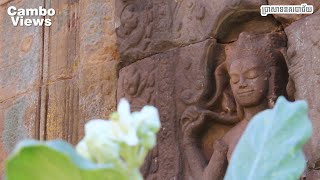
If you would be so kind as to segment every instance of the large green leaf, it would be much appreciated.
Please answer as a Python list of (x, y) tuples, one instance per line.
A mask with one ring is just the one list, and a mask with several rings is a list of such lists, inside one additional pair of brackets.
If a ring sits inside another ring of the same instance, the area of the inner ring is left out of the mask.
[(311, 136), (312, 128), (311, 123), (308, 117), (308, 107), (305, 101), (288, 102), (285, 98), (280, 97), (277, 102), (274, 108), (270, 110), (266, 110), (256, 115), (251, 121), (246, 129), (233, 153), (225, 178), (225, 180), (297, 180), (304, 170), (306, 162), (302, 149), (303, 146)]
[(20, 143), (9, 158), (6, 165), (6, 176), (7, 180), (92, 180), (107, 180), (109, 179), (126, 180), (125, 173), (120, 171), (120, 169), (110, 164), (104, 164), (102, 165), (94, 164), (84, 159), (77, 154), (71, 145), (63, 141), (50, 141), (46, 143), (32, 140), (27, 140)]

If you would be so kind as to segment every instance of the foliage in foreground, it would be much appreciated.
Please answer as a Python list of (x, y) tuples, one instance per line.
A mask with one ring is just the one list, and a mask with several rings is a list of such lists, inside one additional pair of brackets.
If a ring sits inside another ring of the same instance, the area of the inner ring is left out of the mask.
[(50, 141), (46, 143), (32, 140), (20, 142), (17, 148), (7, 163), (6, 175), (8, 180), (70, 180), (93, 179), (101, 180), (116, 179), (126, 179), (123, 172), (111, 164), (95, 164), (82, 158), (78, 155), (71, 145), (63, 141)]
[(308, 117), (308, 107), (305, 101), (288, 102), (285, 98), (279, 97), (274, 109), (266, 110), (256, 115), (250, 122), (247, 128), (241, 138), (232, 156), (225, 178), (225, 180), (237, 180), (241, 179), (250, 180), (298, 180), (304, 170), (306, 162), (302, 149), (303, 146), (311, 136), (312, 132), (311, 122)]
[[(7, 180), (79, 180), (84, 179), (88, 180), (92, 179), (97, 180), (128, 180), (126, 179), (138, 180), (142, 179), (139, 169), (147, 153), (156, 143), (155, 133), (160, 129), (160, 124), (158, 112), (154, 107), (148, 106), (144, 107), (140, 112), (131, 113), (128, 102), (122, 100), (118, 107), (118, 112), (112, 114), (110, 121), (98, 120), (93, 120), (86, 124), (85, 131), (85, 137), (80, 141), (75, 150), (70, 144), (62, 141), (56, 141), (42, 142), (30, 140), (20, 142), (7, 161), (6, 172)], [(273, 109), (264, 111), (256, 115), (250, 122), (247, 128), (241, 138), (232, 156), (225, 178), (225, 180), (236, 180), (240, 179), (251, 180), (280, 180), (284, 179), (289, 180), (298, 179), (305, 167), (305, 160), (302, 147), (311, 136), (312, 129), (310, 121), (307, 114), (308, 107), (306, 102), (302, 101), (297, 101), (293, 103), (287, 101), (281, 96)]]

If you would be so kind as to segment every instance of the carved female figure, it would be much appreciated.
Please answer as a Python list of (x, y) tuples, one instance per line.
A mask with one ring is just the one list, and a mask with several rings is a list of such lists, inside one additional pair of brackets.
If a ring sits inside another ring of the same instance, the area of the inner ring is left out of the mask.
[[(281, 51), (286, 45), (286, 38), (283, 32), (274, 32), (267, 34), (257, 34), (241, 33), (237, 41), (233, 45), (226, 49), (226, 61), (218, 66), (215, 72), (216, 86), (216, 91), (214, 97), (208, 104), (208, 108), (202, 109), (194, 106), (187, 109), (182, 116), (183, 144), (187, 161), (189, 166), (189, 172), (194, 179), (222, 179), (224, 175), (233, 151), (238, 141), (245, 129), (250, 119), (257, 113), (273, 106), (277, 97), (281, 95), (287, 96), (286, 89), (288, 82), (288, 74), (284, 57)], [(225, 124), (236, 124), (233, 128), (226, 133), (223, 137), (214, 143), (213, 152), (209, 162), (204, 158), (199, 147), (199, 140), (209, 121), (219, 122)], [(211, 106), (215, 106), (218, 102), (220, 105), (220, 112), (209, 110)]]

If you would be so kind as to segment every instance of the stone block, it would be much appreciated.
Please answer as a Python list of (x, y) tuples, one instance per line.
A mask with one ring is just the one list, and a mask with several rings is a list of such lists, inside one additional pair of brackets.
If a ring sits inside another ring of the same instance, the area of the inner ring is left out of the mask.
[(311, 139), (304, 149), (308, 160), (308, 167), (310, 171), (308, 171), (308, 178), (313, 179), (319, 179), (320, 175), (319, 166), (320, 153), (319, 152), (320, 146), (319, 142), (320, 138), (320, 121), (319, 123), (320, 115), (320, 95), (318, 91), (320, 88), (320, 11), (293, 23), (285, 29), (288, 39), (288, 59), (289, 75), (293, 78), (295, 86), (295, 99), (304, 99), (308, 101), (313, 127), (313, 134)]

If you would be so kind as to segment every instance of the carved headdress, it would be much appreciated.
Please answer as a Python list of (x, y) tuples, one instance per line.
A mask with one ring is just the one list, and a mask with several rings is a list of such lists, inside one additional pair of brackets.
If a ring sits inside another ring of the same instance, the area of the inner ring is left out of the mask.
[[(285, 60), (283, 53), (286, 49), (286, 44), (287, 40), (284, 32), (274, 32), (266, 34), (253, 34), (244, 32), (239, 35), (238, 40), (226, 48), (226, 61), (222, 63), (217, 67), (215, 72), (216, 88), (215, 94), (211, 100), (208, 104), (209, 107), (216, 107), (217, 103), (221, 104), (228, 103), (228, 107), (234, 107), (234, 109), (229, 108), (227, 113), (234, 112), (236, 111), (238, 115), (237, 116), (241, 119), (243, 116), (242, 108), (236, 103), (233, 96), (231, 92), (230, 84), (229, 69), (232, 62), (240, 60), (249, 57), (255, 56), (260, 59), (264, 60), (268, 70), (269, 70), (271, 75), (269, 79), (269, 89), (268, 96), (269, 106), (272, 107), (276, 98), (282, 95), (287, 96), (286, 90), (286, 86), (288, 82), (288, 72)], [(230, 103), (234, 103), (236, 105), (230, 105)]]
[(282, 53), (285, 49), (287, 40), (284, 32), (274, 32), (266, 34), (251, 34), (246, 32), (242, 32), (239, 36), (238, 40), (226, 50), (228, 67), (234, 61), (245, 58), (251, 56), (256, 56), (265, 60), (268, 66), (278, 66), (276, 65), (285, 61)]

